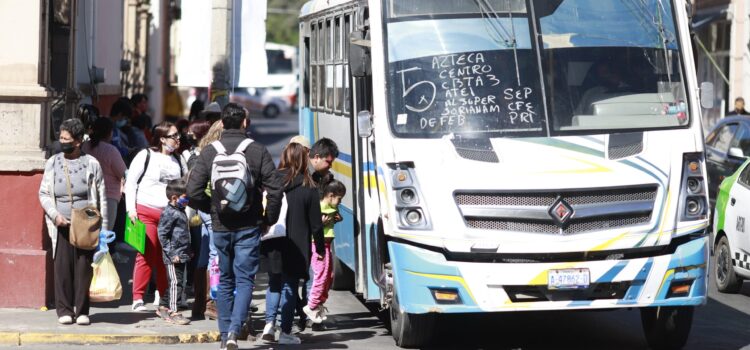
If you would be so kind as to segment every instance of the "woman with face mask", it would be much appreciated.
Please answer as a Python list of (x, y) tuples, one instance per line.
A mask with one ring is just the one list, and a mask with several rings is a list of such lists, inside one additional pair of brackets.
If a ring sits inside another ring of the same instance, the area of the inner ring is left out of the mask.
[(55, 303), (59, 323), (66, 325), (74, 323), (81, 325), (89, 325), (89, 289), (93, 273), (91, 265), (95, 250), (85, 250), (74, 247), (70, 242), (69, 232), (72, 210), (86, 208), (90, 203), (98, 208), (102, 216), (102, 227), (108, 227), (107, 204), (103, 173), (99, 162), (93, 157), (82, 153), (81, 149), (84, 133), (84, 126), (80, 119), (68, 119), (61, 124), (59, 140), (62, 151), (50, 157), (45, 164), (45, 169), (39, 191), (39, 199), (44, 210), (49, 234), (52, 244), (52, 254), (54, 262), (54, 275)]
[(127, 220), (141, 220), (146, 226), (146, 244), (144, 254), (137, 253), (133, 276), (133, 301), (132, 310), (137, 311), (148, 311), (142, 299), (154, 270), (156, 273), (156, 283), (159, 294), (164, 295), (167, 285), (166, 269), (162, 259), (162, 250), (157, 233), (157, 227), (161, 213), (168, 203), (166, 192), (167, 183), (171, 180), (183, 177), (187, 172), (186, 166), (176, 152), (180, 145), (180, 136), (176, 127), (171, 122), (163, 122), (155, 127), (150, 147), (139, 152), (132, 161), (126, 177), (125, 190), (125, 199), (128, 216)]

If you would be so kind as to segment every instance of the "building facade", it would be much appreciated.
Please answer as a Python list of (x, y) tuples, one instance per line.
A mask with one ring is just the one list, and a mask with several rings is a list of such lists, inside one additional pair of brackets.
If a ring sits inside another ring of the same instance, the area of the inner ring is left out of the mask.
[[(171, 8), (175, 6), (175, 0), (0, 0), (0, 45), (4, 48), (0, 53), (0, 126), (0, 199), (0, 211), (3, 215), (0, 227), (0, 307), (39, 307), (52, 304), (53, 296), (52, 263), (43, 212), (39, 204), (38, 195), (45, 159), (54, 152), (59, 126), (63, 119), (73, 116), (80, 103), (91, 103), (98, 106), (103, 114), (108, 114), (112, 102), (120, 96), (141, 92), (149, 93), (151, 101), (159, 101), (166, 82), (164, 52), (168, 52), (168, 36), (163, 28), (169, 28)], [(153, 116), (159, 121), (161, 108), (152, 102)]]

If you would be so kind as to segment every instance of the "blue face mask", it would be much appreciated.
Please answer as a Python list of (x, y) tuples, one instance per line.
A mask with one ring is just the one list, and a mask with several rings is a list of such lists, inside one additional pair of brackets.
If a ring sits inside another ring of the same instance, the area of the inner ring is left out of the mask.
[(125, 119), (119, 119), (115, 124), (115, 125), (117, 128), (121, 128), (127, 125), (127, 120)]
[(181, 208), (185, 208), (187, 205), (189, 201), (189, 198), (187, 197), (179, 197), (177, 201), (177, 207)]

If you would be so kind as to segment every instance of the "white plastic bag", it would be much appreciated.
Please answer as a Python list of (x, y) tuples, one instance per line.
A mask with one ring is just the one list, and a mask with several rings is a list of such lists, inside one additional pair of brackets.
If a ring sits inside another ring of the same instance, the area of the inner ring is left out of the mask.
[(93, 276), (89, 290), (90, 302), (106, 302), (118, 300), (122, 297), (122, 286), (117, 271), (110, 254), (107, 252), (99, 261), (92, 263), (93, 271)]

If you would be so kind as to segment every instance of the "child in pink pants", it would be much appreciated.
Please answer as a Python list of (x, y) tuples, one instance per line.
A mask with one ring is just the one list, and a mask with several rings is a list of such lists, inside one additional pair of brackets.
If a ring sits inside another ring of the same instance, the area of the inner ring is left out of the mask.
[(346, 192), (345, 186), (339, 180), (333, 180), (323, 187), (320, 204), (321, 206), (322, 220), (324, 225), (325, 253), (325, 257), (321, 260), (316, 252), (314, 241), (312, 245), (311, 265), (313, 272), (313, 281), (308, 299), (308, 303), (303, 309), (312, 322), (317, 323), (321, 323), (326, 317), (326, 310), (323, 306), (328, 298), (328, 293), (331, 287), (333, 279), (333, 269), (331, 251), (331, 244), (335, 236), (334, 231), (334, 224), (342, 219), (338, 211), (338, 206)]

